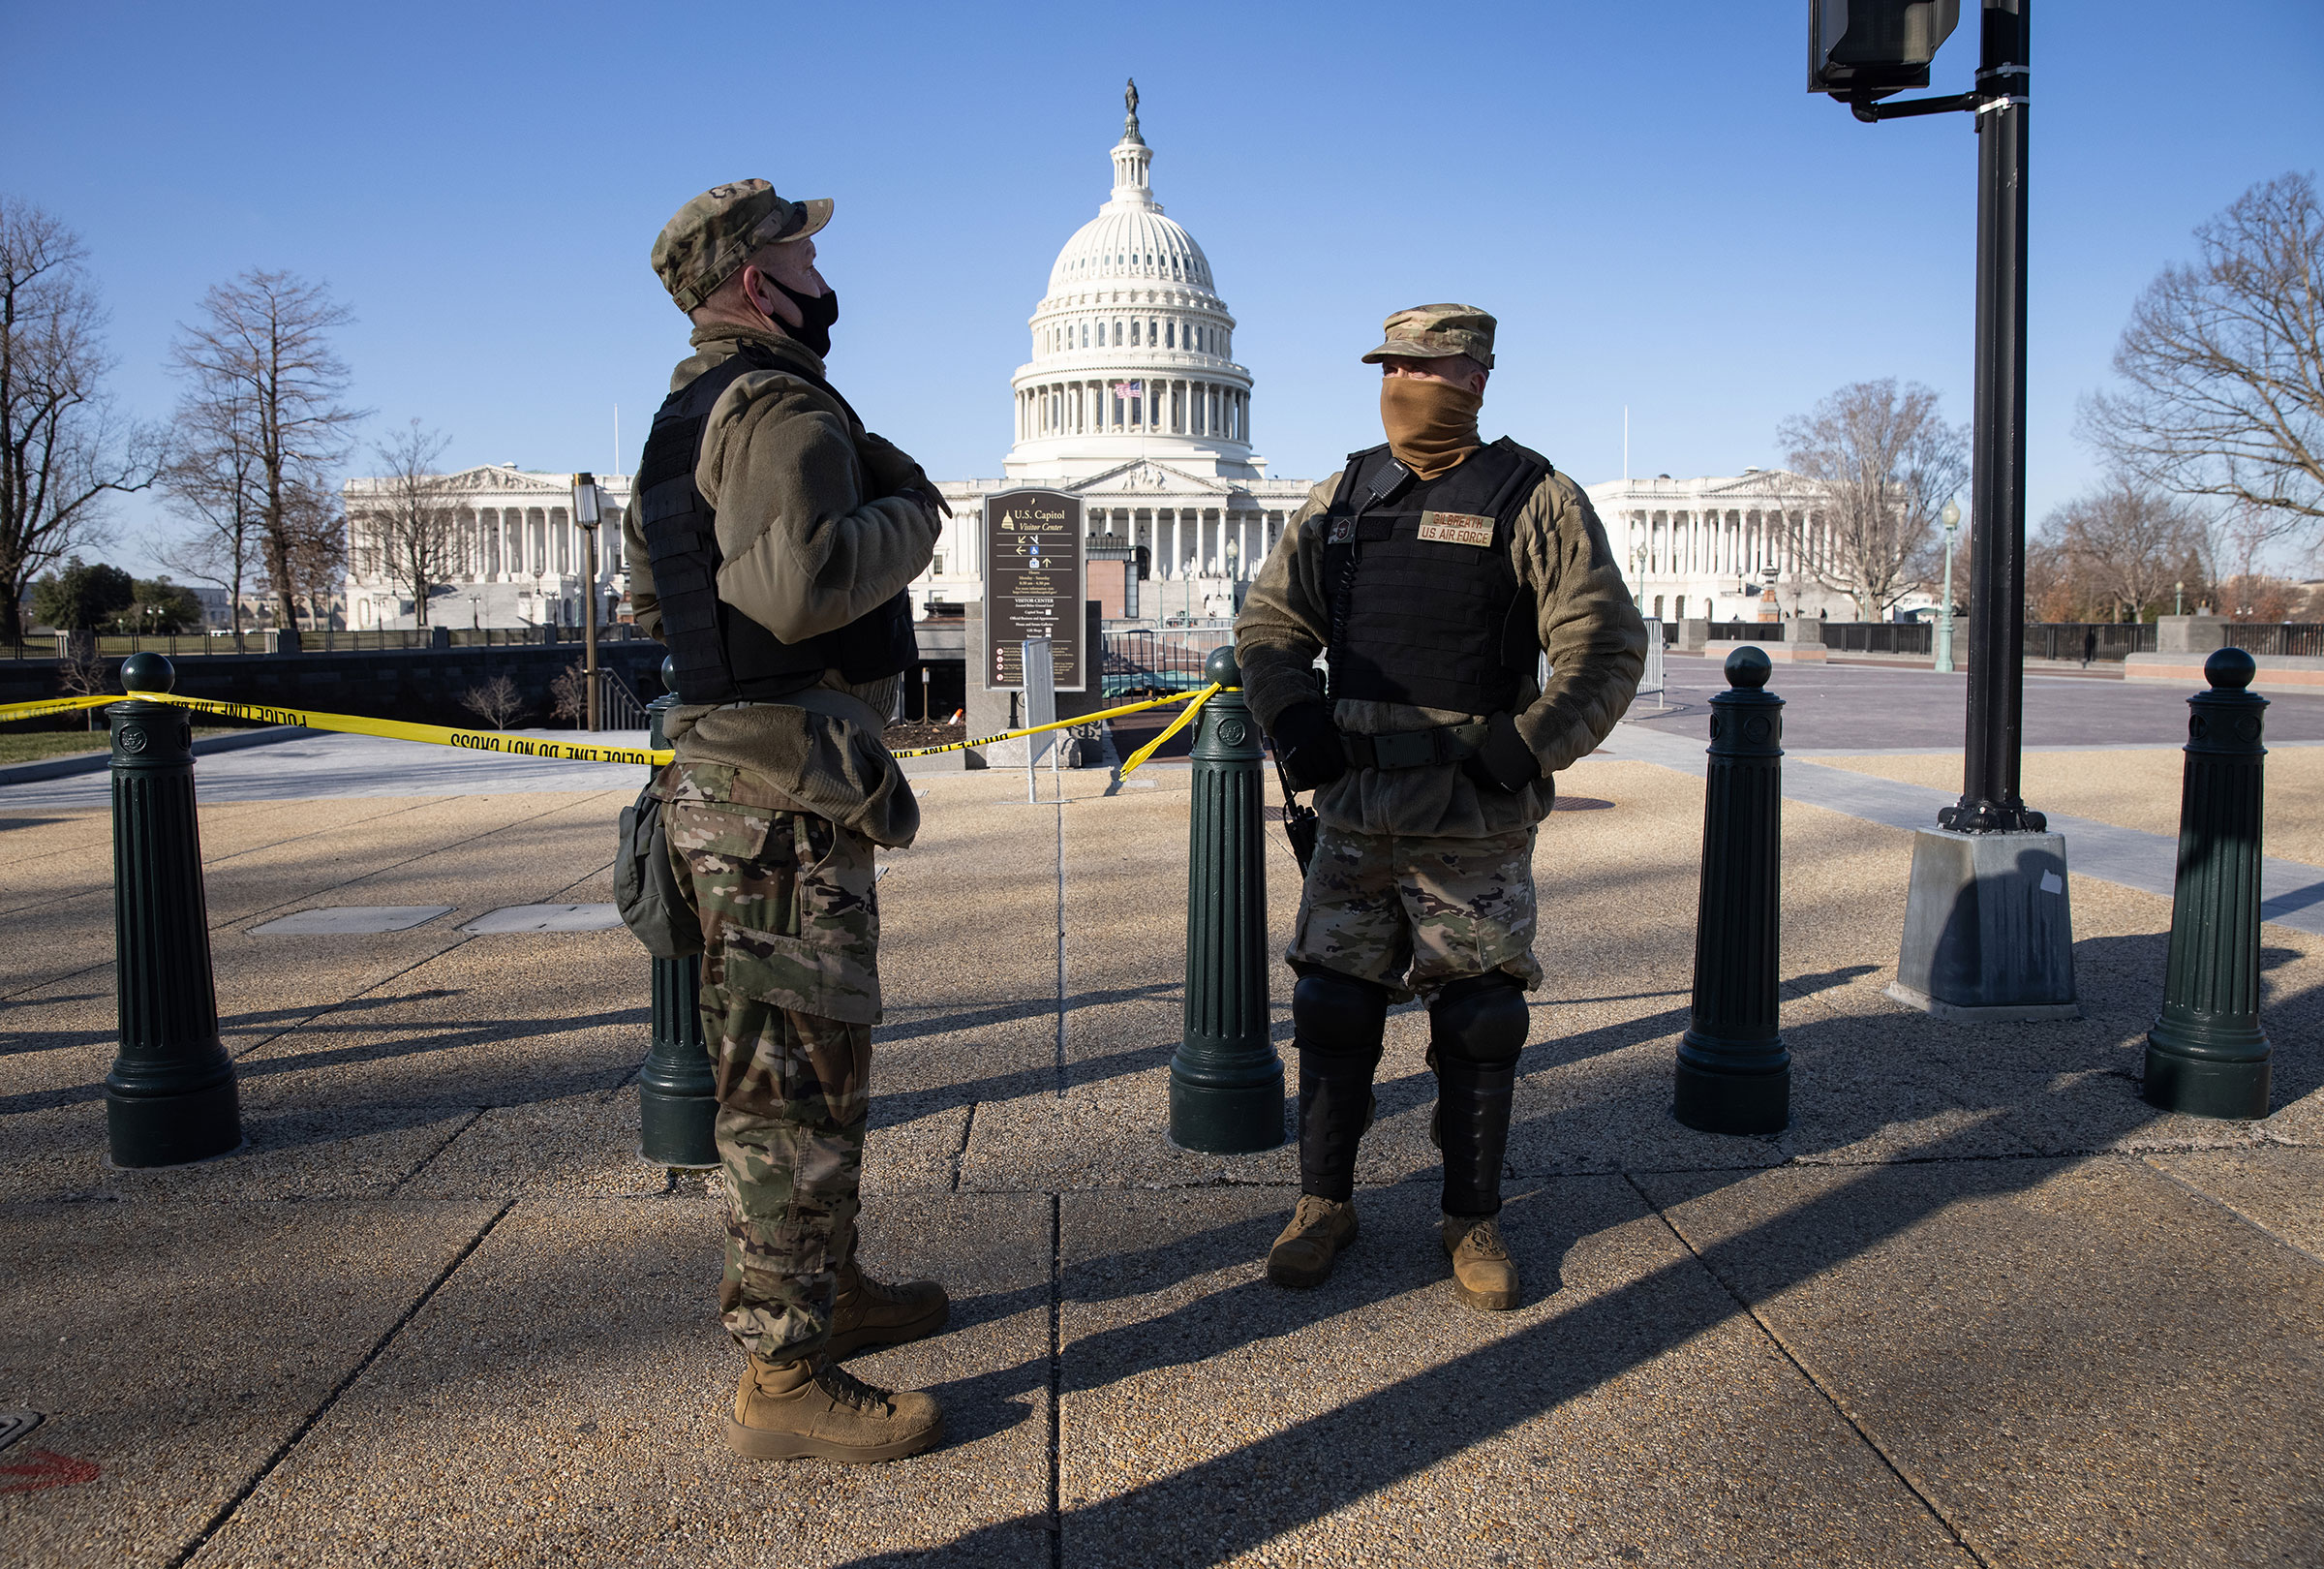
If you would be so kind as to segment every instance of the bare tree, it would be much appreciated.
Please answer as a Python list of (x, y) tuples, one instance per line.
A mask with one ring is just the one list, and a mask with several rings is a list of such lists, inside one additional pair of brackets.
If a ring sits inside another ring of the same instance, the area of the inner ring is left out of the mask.
[(2135, 620), (2169, 597), (2174, 581), (2182, 580), (2188, 553), (2202, 536), (2202, 524), (2185, 506), (2128, 476), (2117, 475), (2093, 491), (2066, 504), (2045, 521), (2042, 534), (2057, 542), (2077, 576), (2114, 610), (2116, 620)]
[(347, 513), (336, 492), (319, 486), (302, 484), (285, 501), (287, 561), (294, 600), (305, 600), (311, 625), (321, 628), (328, 625), (331, 606), (343, 587), (349, 556)]
[(243, 606), (245, 588), (260, 568), (262, 506), (259, 483), (260, 467), (250, 421), (233, 402), (187, 399), (177, 412), (172, 443), (174, 454), (161, 480), (171, 510), (194, 526), (189, 536), (153, 545), (155, 555), (171, 569), (227, 591), (230, 625), (238, 650), (244, 642)]
[(416, 626), (426, 627), (430, 592), (448, 581), (456, 568), (459, 513), (454, 495), (437, 466), (449, 438), (425, 430), (415, 417), (408, 428), (375, 446), (382, 474), (354, 494), (349, 520), (358, 569), (382, 577), (413, 600)]
[(2324, 524), (2324, 217), (2311, 177), (2294, 173), (2253, 186), (2216, 219), (2196, 229), (2198, 262), (2165, 267), (2137, 301), (2113, 361), (2127, 389), (2084, 400), (2081, 433), (2125, 467), (2184, 495), (2228, 501), (2254, 509), (2271, 538)]
[(554, 679), (550, 687), (551, 712), (555, 718), (572, 722), (577, 728), (588, 711), (587, 675), (582, 661), (573, 661)]
[(255, 461), (260, 556), (283, 627), (297, 626), (296, 558), (302, 545), (301, 492), (327, 492), (326, 472), (348, 450), (348, 427), (367, 414), (341, 404), (351, 372), (330, 347), (329, 332), (352, 320), (349, 311), (331, 299), (324, 288), (284, 273), (254, 269), (204, 293), (200, 323), (184, 327), (172, 347), (172, 361), (191, 384), (187, 401), (217, 422), (239, 421)]
[[(1886, 379), (1845, 385), (1820, 402), (1809, 415), (1789, 417), (1777, 429), (1791, 470), (1808, 480), (1820, 506), (1819, 515), (1791, 522), (1792, 555), (1815, 582), (1855, 600), (1860, 620), (1874, 621), (1918, 585), (1940, 508), (1968, 479), (1968, 431), (1942, 421), (1934, 390)], [(1819, 546), (1813, 534), (1819, 523), (1824, 531)]]
[(83, 250), (77, 237), (38, 208), (0, 197), (0, 627), (13, 641), (22, 637), (20, 601), (30, 579), (75, 547), (97, 542), (107, 494), (140, 491), (152, 483), (163, 457), (157, 434), (118, 419), (99, 385), (112, 364), (100, 340), (106, 317), (82, 271)]
[(496, 729), (505, 729), (523, 714), (526, 705), (515, 682), (506, 673), (500, 673), (480, 685), (467, 689), (460, 696), (460, 704)]

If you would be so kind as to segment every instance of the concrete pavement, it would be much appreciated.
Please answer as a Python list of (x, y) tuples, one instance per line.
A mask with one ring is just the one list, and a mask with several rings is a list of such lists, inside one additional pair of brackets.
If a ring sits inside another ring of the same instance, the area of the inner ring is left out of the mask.
[[(439, 761), (321, 753), (300, 779), (229, 785), (205, 759), (203, 825), (223, 1028), (241, 1068), (248, 1149), (167, 1174), (107, 1169), (99, 1082), (112, 1055), (108, 834), (89, 803), (0, 790), (0, 1403), (46, 1413), (0, 1461), (0, 1543), (31, 1564), (2303, 1564), (2324, 1553), (2324, 938), (2279, 923), (2263, 929), (2278, 1110), (2255, 1124), (2159, 1117), (2136, 1097), (2135, 1070), (2159, 988), (2168, 899), (2074, 868), (2078, 970), (2090, 1013), (2071, 1024), (1948, 1027), (1887, 1001), (1911, 839), (1879, 815), (1798, 801), (1786, 810), (1785, 1030), (1797, 1065), (1793, 1125), (1766, 1140), (1695, 1134), (1667, 1115), (1671, 1051), (1686, 1023), (1700, 783), (1625, 731), (1569, 774), (1536, 858), (1550, 908), (1512, 1144), (1508, 1232), (1528, 1275), (1524, 1307), (1487, 1317), (1456, 1304), (1437, 1246), (1424, 1017), (1395, 1011), (1360, 1176), (1364, 1237), (1319, 1291), (1275, 1291), (1260, 1264), (1297, 1185), (1289, 1152), (1228, 1159), (1173, 1150), (1160, 1135), (1179, 1003), (1187, 774), (1067, 775), (1067, 805), (1025, 807), (1015, 774), (919, 779), (928, 827), (880, 885), (887, 943), (864, 1229), (875, 1271), (940, 1275), (957, 1299), (945, 1336), (860, 1360), (868, 1378), (937, 1390), (951, 1424), (943, 1450), (883, 1468), (739, 1463), (716, 1438), (736, 1361), (716, 1328), (717, 1187), (636, 1161), (634, 1068), (646, 1046), (645, 959), (625, 933), (467, 933), (491, 908), (605, 900), (613, 819), (636, 774), (541, 762), (493, 794), (437, 793)], [(452, 907), (403, 933), (256, 936), (298, 908), (354, 904)], [(1288, 939), (1297, 889), (1279, 838), (1268, 864), (1275, 948)], [(1287, 1039), (1289, 978), (1277, 967), (1274, 1014)]]

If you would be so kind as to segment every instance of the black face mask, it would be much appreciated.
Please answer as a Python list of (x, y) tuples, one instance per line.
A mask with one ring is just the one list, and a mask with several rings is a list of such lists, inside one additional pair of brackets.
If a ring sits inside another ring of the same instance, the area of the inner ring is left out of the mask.
[(792, 302), (802, 313), (802, 323), (796, 327), (778, 322), (790, 336), (822, 358), (830, 352), (830, 329), (840, 316), (836, 292), (827, 287), (824, 293), (817, 295), (803, 294), (763, 274), (765, 282)]

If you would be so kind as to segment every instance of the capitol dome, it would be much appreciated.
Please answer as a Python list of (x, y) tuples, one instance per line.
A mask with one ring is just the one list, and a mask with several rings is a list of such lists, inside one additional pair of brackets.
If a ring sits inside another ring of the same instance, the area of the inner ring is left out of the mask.
[(1215, 291), (1209, 264), (1198, 242), (1156, 202), (1147, 177), (1152, 154), (1140, 133), (1133, 88), (1121, 139), (1111, 151), (1115, 178), (1109, 201), (1065, 243), (1051, 270), (1047, 292), (1029, 319), (1031, 358), (1013, 375), (1016, 410), (1015, 443), (1004, 466), (1009, 477), (1058, 480), (1090, 477), (1126, 462), (1149, 459), (1194, 474), (1225, 478), (1263, 478), (1266, 463), (1252, 452), (1248, 428), (1251, 375), (1232, 358), (1235, 320)]

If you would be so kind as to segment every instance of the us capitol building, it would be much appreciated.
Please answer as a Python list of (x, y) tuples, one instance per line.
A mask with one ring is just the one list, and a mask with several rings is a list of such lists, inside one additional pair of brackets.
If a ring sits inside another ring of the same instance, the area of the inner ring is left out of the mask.
[[(1014, 441), (1000, 477), (939, 483), (955, 513), (928, 573), (910, 587), (915, 606), (978, 600), (982, 596), (981, 509), (985, 496), (1028, 485), (1063, 491), (1083, 500), (1092, 570), (1091, 598), (1102, 598), (1096, 565), (1111, 558), (1130, 564), (1120, 604), (1108, 603), (1110, 617), (1228, 616), (1313, 482), (1270, 477), (1251, 443), (1251, 373), (1233, 358), (1235, 324), (1199, 243), (1155, 200), (1148, 176), (1152, 153), (1140, 133), (1134, 84), (1121, 138), (1112, 150), (1111, 199), (1064, 244), (1030, 319), (1030, 357), (1013, 375)], [(1137, 582), (1141, 561), (1151, 576)]]
[[(938, 482), (954, 512), (928, 571), (908, 587), (916, 616), (982, 599), (981, 516), (985, 497), (1031, 485), (1073, 494), (1085, 503), (1090, 598), (1104, 600), (1108, 618), (1150, 621), (1229, 617), (1313, 481), (1271, 477), (1252, 444), (1251, 373), (1233, 358), (1236, 325), (1199, 244), (1154, 199), (1133, 83), (1121, 138), (1111, 150), (1111, 197), (1060, 250), (1030, 320), (1029, 358), (1012, 376), (1014, 440), (998, 477)], [(1780, 471), (1747, 470), (1737, 477), (1621, 479), (1588, 487), (1640, 609), (1668, 620), (1852, 619), (1850, 600), (1817, 584), (1813, 560), (1830, 548), (1808, 482)], [(455, 513), (452, 569), (429, 619), (452, 626), (580, 625), (585, 593), (580, 534), (568, 516), (570, 476), (521, 470), (511, 463), (445, 477)], [(350, 625), (359, 628), (413, 625), (359, 520), (384, 482), (354, 478), (345, 488), (352, 527), (347, 591)], [(615, 619), (627, 595), (619, 533), (630, 477), (600, 474), (606, 509), (597, 582), (604, 621)]]

